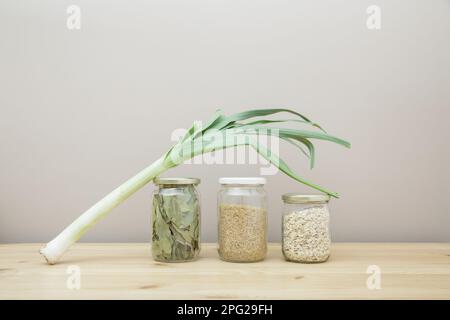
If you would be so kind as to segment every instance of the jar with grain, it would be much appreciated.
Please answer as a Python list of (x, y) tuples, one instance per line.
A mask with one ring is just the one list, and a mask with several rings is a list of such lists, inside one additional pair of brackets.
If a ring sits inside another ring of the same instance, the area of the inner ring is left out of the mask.
[(170, 262), (180, 262), (191, 261), (197, 258), (200, 250), (200, 203), (199, 194), (196, 187), (201, 181), (196, 178), (157, 178), (153, 181), (158, 187), (153, 194), (152, 223), (152, 255), (155, 261)]
[(329, 258), (330, 254), (331, 239), (330, 234), (330, 219), (328, 207), (329, 196), (325, 195), (306, 195), (291, 193), (282, 195), (284, 203), (284, 210), (282, 220), (282, 249), (285, 259), (289, 261), (308, 263), (323, 262)]
[(221, 258), (226, 261), (235, 262), (252, 262), (259, 261), (264, 259), (267, 251), (267, 199), (265, 191), (263, 187), (266, 182), (265, 178), (259, 177), (241, 178), (243, 177), (235, 178), (228, 177), (218, 179), (221, 186), (218, 196), (218, 251)]

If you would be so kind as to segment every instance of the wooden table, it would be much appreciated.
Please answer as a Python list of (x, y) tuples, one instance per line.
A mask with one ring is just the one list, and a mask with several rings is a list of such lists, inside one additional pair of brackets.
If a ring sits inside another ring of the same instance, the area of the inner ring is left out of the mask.
[(151, 259), (149, 244), (76, 244), (63, 257), (60, 263), (52, 266), (48, 265), (38, 253), (41, 244), (0, 244), (0, 299), (254, 299), (437, 299), (450, 299), (450, 244), (420, 243), (409, 244), (387, 243), (340, 243), (333, 245), (331, 258), (328, 262), (320, 264), (301, 264), (284, 261), (278, 244), (270, 244), (266, 261), (255, 263), (230, 263), (219, 260), (215, 244), (203, 244), (200, 259), (194, 262), (173, 264), (156, 262)]

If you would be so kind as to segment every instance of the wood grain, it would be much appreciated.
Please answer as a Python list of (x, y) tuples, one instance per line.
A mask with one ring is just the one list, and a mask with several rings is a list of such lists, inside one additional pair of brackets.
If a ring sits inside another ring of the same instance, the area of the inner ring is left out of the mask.
[[(261, 262), (242, 264), (220, 261), (214, 244), (203, 244), (200, 259), (194, 262), (173, 264), (156, 262), (151, 259), (150, 244), (75, 244), (58, 265), (48, 266), (37, 252), (42, 244), (0, 244), (0, 299), (254, 299), (450, 299), (450, 243), (341, 243), (333, 245), (330, 261), (320, 264), (301, 264), (284, 261), (278, 244), (270, 244), (267, 260)], [(381, 290), (368, 290), (366, 282), (370, 275), (366, 272), (369, 265), (377, 265), (381, 271)], [(67, 289), (68, 266), (79, 266), (81, 273), (81, 289)]]

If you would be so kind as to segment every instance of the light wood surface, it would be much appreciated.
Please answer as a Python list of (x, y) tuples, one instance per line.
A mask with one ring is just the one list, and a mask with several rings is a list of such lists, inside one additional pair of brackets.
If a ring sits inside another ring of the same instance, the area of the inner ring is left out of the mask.
[[(203, 244), (200, 257), (196, 262), (168, 264), (156, 262), (151, 259), (150, 244), (75, 244), (57, 265), (49, 266), (38, 253), (41, 244), (0, 244), (0, 299), (254, 299), (450, 299), (450, 244), (413, 243), (409, 244), (340, 243), (333, 245), (331, 258), (327, 262), (319, 264), (301, 264), (284, 261), (278, 244), (270, 244), (267, 260), (255, 263), (230, 263), (219, 260), (215, 244)], [(381, 273), (381, 289), (368, 289), (367, 282), (370, 275), (366, 272), (370, 265), (379, 266)], [(68, 279), (79, 266), (81, 285), (80, 289), (67, 289)]]

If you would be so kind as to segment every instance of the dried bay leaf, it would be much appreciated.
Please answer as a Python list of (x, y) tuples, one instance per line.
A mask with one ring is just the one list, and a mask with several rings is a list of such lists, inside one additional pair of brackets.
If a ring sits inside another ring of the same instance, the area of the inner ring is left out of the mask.
[(171, 261), (182, 261), (191, 260), (196, 257), (199, 251), (199, 238), (200, 208), (197, 193), (193, 186), (186, 186), (188, 187), (162, 189), (159, 193), (154, 195), (152, 215), (153, 221), (152, 246), (152, 254), (156, 260)]

